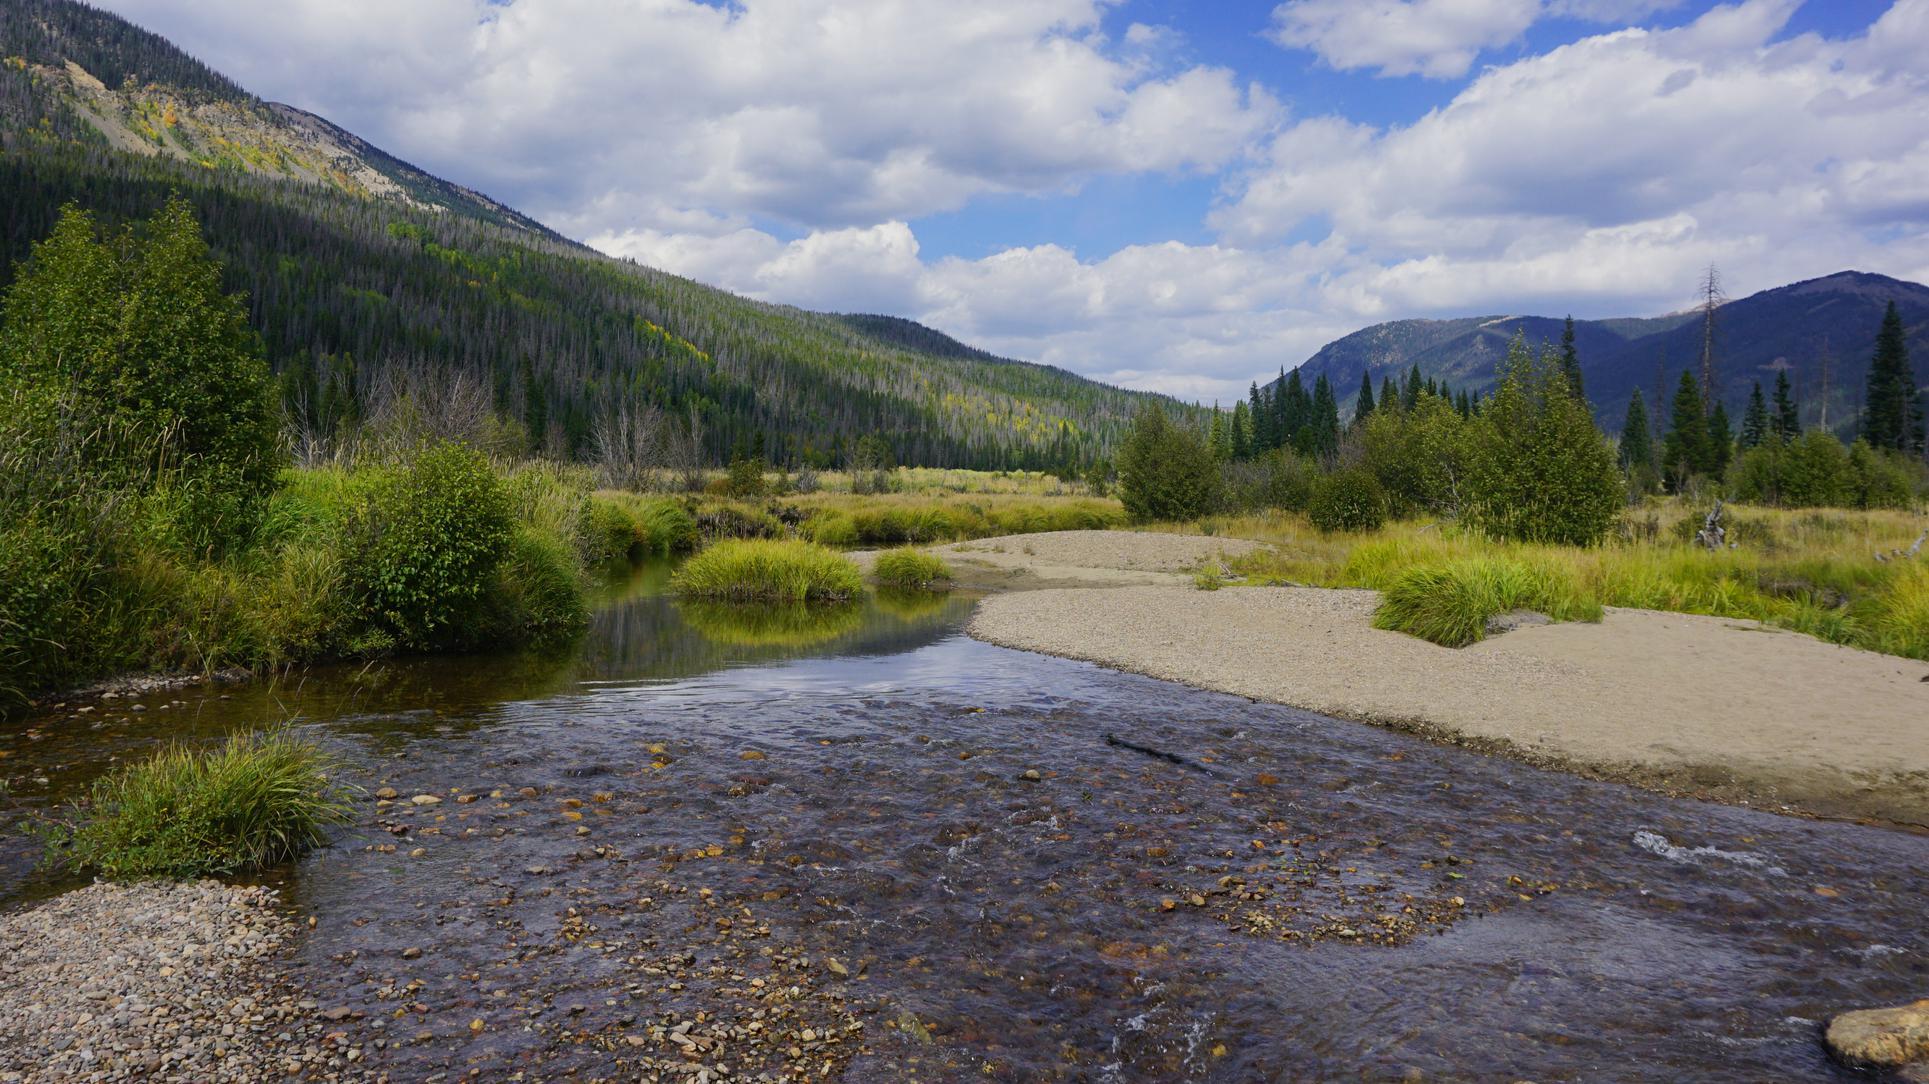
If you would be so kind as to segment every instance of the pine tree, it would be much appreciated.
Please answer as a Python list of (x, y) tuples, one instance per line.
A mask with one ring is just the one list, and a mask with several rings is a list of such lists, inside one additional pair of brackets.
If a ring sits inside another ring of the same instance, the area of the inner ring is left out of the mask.
[(1786, 370), (1778, 371), (1773, 400), (1773, 415), (1770, 421), (1770, 427), (1774, 436), (1782, 443), (1791, 443), (1800, 435), (1801, 429), (1797, 404), (1794, 399)]
[(1473, 411), (1471, 398), (1467, 390), (1463, 388), (1458, 394), (1456, 404), (1457, 412), (1464, 418), (1470, 417)]
[(1740, 436), (1740, 446), (1743, 451), (1759, 447), (1768, 436), (1770, 424), (1766, 404), (1760, 383), (1755, 381), (1745, 413)]
[(1311, 402), (1299, 372), (1296, 368), (1288, 377), (1282, 372), (1284, 392), (1278, 399), (1280, 446), (1293, 448), (1303, 454), (1310, 450), (1309, 436), (1305, 431), (1310, 412)]
[(1706, 474), (1710, 457), (1707, 422), (1700, 387), (1691, 371), (1684, 370), (1671, 406), (1672, 426), (1663, 443), (1662, 470), (1670, 488), (1678, 492), (1692, 476)]
[(1232, 455), (1235, 460), (1245, 460), (1252, 455), (1249, 412), (1245, 401), (1237, 402), (1232, 414), (1230, 429), (1230, 442)]
[(1270, 403), (1270, 394), (1264, 391), (1254, 382), (1251, 386), (1249, 394), (1252, 435), (1252, 450), (1254, 454), (1261, 454), (1275, 446), (1272, 436), (1272, 411)]
[(1896, 304), (1892, 300), (1888, 305), (1878, 334), (1868, 376), (1863, 436), (1873, 447), (1906, 452), (1918, 451), (1922, 447), (1923, 435), (1918, 409), (1918, 390), (1907, 350), (1905, 330)]
[(1576, 338), (1574, 321), (1570, 313), (1566, 318), (1561, 344), (1561, 372), (1566, 379), (1575, 398), (1584, 402), (1586, 399), (1576, 345)]
[(1421, 374), (1416, 362), (1410, 370), (1402, 394), (1402, 403), (1403, 409), (1411, 411), (1417, 403), (1419, 395), (1423, 387)]
[(1717, 478), (1724, 477), (1733, 452), (1733, 437), (1731, 425), (1724, 405), (1717, 401), (1709, 415), (1707, 425), (1709, 456), (1707, 463), (1708, 474)]
[(1371, 415), (1374, 409), (1374, 401), (1373, 386), (1368, 372), (1363, 369), (1360, 392), (1356, 401), (1356, 407), (1353, 424), (1358, 427)]
[(1226, 423), (1226, 417), (1215, 401), (1210, 423), (1208, 444), (1214, 458), (1222, 462), (1231, 458), (1231, 442)]
[(1312, 432), (1311, 447), (1313, 452), (1323, 458), (1336, 454), (1339, 446), (1339, 420), (1337, 399), (1326, 376), (1323, 372), (1316, 380), (1310, 407), (1310, 416), (1307, 428)]
[(1641, 392), (1638, 386), (1631, 396), (1620, 437), (1619, 458), (1621, 466), (1632, 475), (1640, 471), (1653, 472), (1655, 468), (1653, 440), (1647, 413)]
[(1376, 409), (1398, 409), (1400, 405), (1400, 396), (1395, 384), (1390, 375), (1382, 377), (1381, 392), (1376, 405)]

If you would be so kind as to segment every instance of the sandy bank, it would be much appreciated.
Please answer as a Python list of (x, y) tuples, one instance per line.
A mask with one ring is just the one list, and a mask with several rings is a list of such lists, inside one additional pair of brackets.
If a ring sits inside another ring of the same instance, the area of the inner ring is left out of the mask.
[(1245, 588), (1206, 592), (1178, 586), (1132, 586), (1111, 590), (1063, 589), (1003, 594), (984, 600), (970, 628), (972, 636), (1009, 647), (1043, 652), (1336, 716), (1391, 725), (1561, 768), (1666, 790), (1776, 808), (1929, 825), (1929, 664), (1845, 648), (1748, 621), (1613, 609), (1602, 623), (1531, 626), (1456, 651), (1369, 626), (1377, 595), (1363, 591)]
[[(1190, 582), (1191, 573), (1204, 562), (1237, 556), (1265, 547), (1263, 543), (1233, 538), (1120, 531), (1066, 531), (996, 537), (926, 548), (944, 558), (965, 586), (1005, 589), (1024, 589), (1067, 586), (1173, 585)], [(868, 571), (877, 551), (860, 551), (849, 555)]]

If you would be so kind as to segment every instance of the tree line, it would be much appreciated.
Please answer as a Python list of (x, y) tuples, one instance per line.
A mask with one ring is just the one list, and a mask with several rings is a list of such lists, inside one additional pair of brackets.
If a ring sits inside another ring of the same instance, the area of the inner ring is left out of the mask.
[(1499, 538), (1588, 545), (1603, 538), (1627, 502), (1661, 490), (1676, 493), (1720, 492), (1744, 501), (1790, 505), (1899, 506), (1929, 491), (1922, 410), (1898, 310), (1891, 303), (1875, 338), (1861, 437), (1849, 446), (1822, 429), (1805, 429), (1785, 373), (1778, 376), (1771, 398), (1756, 384), (1738, 431), (1695, 373), (1683, 372), (1664, 431), (1652, 418), (1637, 388), (1618, 444), (1597, 427), (1586, 395), (1570, 317), (1561, 343), (1532, 351), (1517, 334), (1486, 399), (1423, 379), (1416, 365), (1399, 384), (1387, 376), (1377, 392), (1365, 373), (1351, 421), (1343, 427), (1325, 374), (1308, 393), (1297, 371), (1262, 389), (1255, 382), (1248, 400), (1196, 427), (1176, 422), (1153, 407), (1141, 413), (1121, 449), (1118, 462), (1120, 496), (1136, 519), (1184, 520), (1224, 510), (1288, 509), (1304, 511), (1323, 529), (1371, 530), (1387, 517), (1426, 514), (1459, 519)]

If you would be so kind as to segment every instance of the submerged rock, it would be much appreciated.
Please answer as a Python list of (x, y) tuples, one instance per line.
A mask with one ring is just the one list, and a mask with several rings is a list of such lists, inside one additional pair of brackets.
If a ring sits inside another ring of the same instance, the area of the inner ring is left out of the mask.
[(1929, 1069), (1929, 998), (1905, 1005), (1847, 1012), (1834, 1017), (1827, 1026), (1826, 1041), (1832, 1053), (1842, 1060), (1855, 1065), (1896, 1069), (1910, 1066), (1919, 1074)]

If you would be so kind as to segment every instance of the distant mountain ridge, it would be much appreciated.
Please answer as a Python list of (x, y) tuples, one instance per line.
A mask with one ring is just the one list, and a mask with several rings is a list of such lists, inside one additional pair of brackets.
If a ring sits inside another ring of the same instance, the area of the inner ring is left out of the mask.
[[(1770, 389), (1779, 372), (1787, 371), (1808, 424), (1818, 424), (1825, 408), (1832, 429), (1853, 422), (1876, 333), (1886, 305), (1895, 300), (1905, 325), (1920, 384), (1929, 384), (1929, 287), (1876, 274), (1847, 271), (1764, 291), (1724, 304), (1716, 312), (1716, 375), (1722, 401), (1738, 413), (1757, 380)], [(1565, 318), (1541, 316), (1483, 316), (1461, 318), (1400, 320), (1370, 326), (1327, 344), (1298, 367), (1306, 384), (1325, 374), (1349, 414), (1365, 372), (1377, 388), (1385, 377), (1402, 378), (1417, 364), (1425, 378), (1443, 380), (1456, 390), (1485, 391), (1493, 386), (1496, 368), (1516, 334), (1533, 347), (1561, 341)], [(1576, 345), (1587, 393), (1604, 428), (1617, 431), (1636, 386), (1652, 401), (1659, 372), (1664, 399), (1670, 397), (1683, 369), (1699, 372), (1702, 332), (1699, 313), (1686, 312), (1657, 317), (1575, 320)], [(1828, 363), (1828, 396), (1823, 398), (1824, 358)]]

